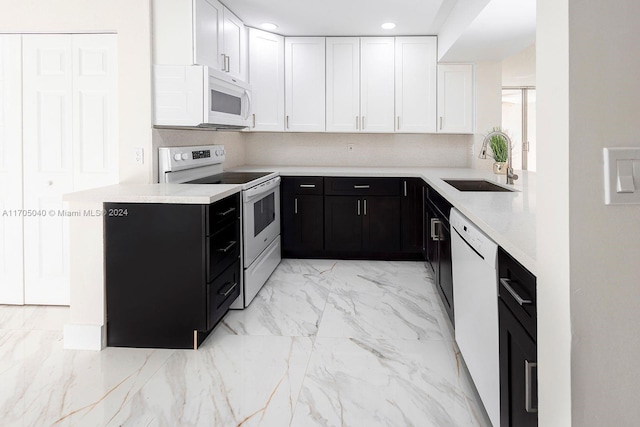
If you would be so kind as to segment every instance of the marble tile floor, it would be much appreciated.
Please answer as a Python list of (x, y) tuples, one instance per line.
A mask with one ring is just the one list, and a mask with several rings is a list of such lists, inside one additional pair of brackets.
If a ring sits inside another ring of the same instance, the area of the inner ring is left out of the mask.
[(108, 348), (100, 352), (62, 350), (62, 327), (70, 315), (66, 307), (0, 306), (0, 426), (294, 426), (298, 427), (317, 426), (490, 426), (460, 357), (433, 283), (422, 262), (306, 260), (284, 260), (247, 310), (230, 312), (197, 351), (184, 350)]

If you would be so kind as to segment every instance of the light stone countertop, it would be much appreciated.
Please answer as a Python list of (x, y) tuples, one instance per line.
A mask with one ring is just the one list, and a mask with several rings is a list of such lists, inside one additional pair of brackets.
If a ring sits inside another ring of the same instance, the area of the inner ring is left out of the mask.
[(67, 202), (103, 202), (126, 203), (157, 203), (180, 204), (210, 204), (241, 191), (241, 185), (235, 184), (119, 184), (66, 194), (62, 198)]
[[(418, 177), (423, 179), (499, 245), (534, 274), (536, 274), (536, 200), (535, 173), (529, 172), (517, 171), (520, 177), (511, 188), (518, 190), (513, 192), (460, 192), (442, 180), (447, 178), (472, 179), (484, 179), (505, 186), (506, 176), (479, 170), (462, 168), (339, 167), (277, 166), (243, 166), (231, 169), (233, 171), (277, 171), (283, 176)], [(241, 185), (213, 184), (120, 184), (63, 195), (63, 200), (69, 202), (164, 203), (207, 204), (215, 202), (240, 191)]]
[[(535, 275), (536, 270), (536, 181), (534, 172), (517, 171), (519, 178), (513, 186), (507, 186), (505, 176), (486, 171), (462, 168), (449, 168), (349, 167), (266, 166), (242, 166), (231, 170), (238, 171), (277, 171), (283, 176), (308, 176), (419, 177), (423, 179), (493, 240)], [(513, 192), (461, 192), (442, 180), (447, 178), (470, 179), (485, 179), (500, 185), (517, 190)]]

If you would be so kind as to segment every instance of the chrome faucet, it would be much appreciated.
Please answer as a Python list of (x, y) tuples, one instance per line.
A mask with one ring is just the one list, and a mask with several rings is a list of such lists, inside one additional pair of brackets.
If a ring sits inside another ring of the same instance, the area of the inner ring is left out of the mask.
[(479, 156), (482, 159), (486, 159), (487, 145), (489, 141), (492, 136), (502, 136), (507, 141), (508, 155), (507, 164), (506, 179), (507, 179), (506, 183), (512, 185), (514, 184), (514, 180), (518, 180), (518, 175), (514, 174), (514, 171), (512, 167), (512, 142), (509, 136), (505, 133), (501, 131), (493, 131), (486, 135), (483, 141)]

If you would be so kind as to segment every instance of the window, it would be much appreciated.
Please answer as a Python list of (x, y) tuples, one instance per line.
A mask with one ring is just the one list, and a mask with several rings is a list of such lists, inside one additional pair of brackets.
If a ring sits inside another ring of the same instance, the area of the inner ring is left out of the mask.
[(536, 91), (535, 87), (530, 87), (503, 87), (502, 94), (502, 129), (507, 132), (511, 138), (513, 143), (513, 168), (534, 171), (536, 170), (536, 158), (535, 154), (536, 142)]

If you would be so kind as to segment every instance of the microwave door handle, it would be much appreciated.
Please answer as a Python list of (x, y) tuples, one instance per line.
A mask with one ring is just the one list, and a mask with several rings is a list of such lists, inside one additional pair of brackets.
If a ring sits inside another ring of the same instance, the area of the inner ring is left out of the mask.
[(247, 107), (246, 114), (244, 118), (245, 120), (249, 118), (251, 114), (252, 110), (252, 102), (251, 95), (249, 90), (245, 89), (244, 94), (244, 96), (246, 96), (248, 102), (247, 103)]

